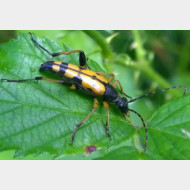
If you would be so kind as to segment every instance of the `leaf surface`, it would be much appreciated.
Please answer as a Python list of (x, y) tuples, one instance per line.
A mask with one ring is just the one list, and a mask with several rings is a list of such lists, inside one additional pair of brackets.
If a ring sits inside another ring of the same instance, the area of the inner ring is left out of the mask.
[[(113, 140), (110, 142), (105, 133), (106, 111), (101, 105), (91, 117), (77, 132), (73, 146), (70, 145), (70, 139), (75, 126), (91, 111), (93, 104), (93, 100), (90, 96), (79, 91), (74, 91), (62, 85), (43, 81), (37, 82), (29, 82), (15, 83), (1, 82), (0, 87), (1, 91), (0, 96), (0, 151), (12, 149), (16, 150), (16, 157), (26, 156), (28, 154), (47, 152), (55, 155), (55, 157), (80, 154), (84, 154), (86, 146), (94, 145), (97, 146), (98, 150), (103, 149), (106, 151), (112, 147), (114, 147), (122, 142), (129, 141), (135, 133), (134, 127), (130, 125), (115, 107), (111, 108), (110, 113), (110, 130)], [(37, 76), (43, 76), (51, 78), (58, 78), (53, 74), (43, 73), (39, 73), (38, 69), (42, 63), (52, 60), (52, 58), (32, 43), (28, 34), (22, 34), (15, 40), (0, 46), (0, 78), (13, 79), (22, 79), (33, 78)], [(62, 48), (58, 45), (47, 38), (41, 39), (36, 36), (34, 36), (37, 41), (51, 52), (55, 52), (66, 51), (70, 49), (65, 43)], [(53, 60), (60, 60), (78, 65), (78, 54), (74, 54), (66, 56), (63, 55)], [(101, 67), (93, 61), (89, 59), (88, 63), (93, 70), (102, 71)]]

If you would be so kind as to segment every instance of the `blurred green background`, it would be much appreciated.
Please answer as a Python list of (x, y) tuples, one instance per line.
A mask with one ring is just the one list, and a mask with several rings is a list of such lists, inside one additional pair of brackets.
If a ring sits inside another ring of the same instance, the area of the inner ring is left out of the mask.
[[(115, 74), (118, 81), (119, 79), (126, 93), (134, 98), (148, 92), (170, 87), (170, 86), (181, 85), (185, 85), (188, 89), (190, 86), (190, 58), (189, 54), (190, 44), (190, 31), (124, 31), (126, 30), (118, 31), (113, 30), (91, 31), (74, 31), (50, 30), (22, 31), (17, 30), (13, 31), (0, 31), (0, 44), (5, 43), (17, 37), (20, 33), (26, 33), (30, 32), (34, 33), (40, 37), (48, 37), (54, 41), (61, 45), (65, 43), (74, 49), (82, 49), (90, 59), (92, 59), (101, 65), (107, 71)], [(166, 93), (159, 94), (145, 98), (129, 106), (141, 114), (146, 121), (147, 121), (155, 110), (165, 102), (172, 98), (181, 96), (183, 94), (183, 90), (179, 89), (171, 90)], [(134, 118), (135, 122), (140, 122), (138, 119)]]

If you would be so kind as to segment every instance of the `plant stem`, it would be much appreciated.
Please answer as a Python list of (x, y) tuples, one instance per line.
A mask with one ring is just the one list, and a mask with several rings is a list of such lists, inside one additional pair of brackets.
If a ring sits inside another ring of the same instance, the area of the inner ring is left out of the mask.
[(108, 59), (112, 59), (113, 57), (113, 53), (104, 37), (101, 35), (99, 31), (95, 30), (85, 30), (82, 32), (84, 32), (94, 40), (95, 40), (97, 44), (101, 47), (103, 56), (104, 56), (104, 58)]
[[(139, 70), (141, 72), (146, 76), (153, 81), (154, 81), (162, 88), (167, 88), (171, 86), (171, 84), (166, 80), (158, 73), (154, 70), (153, 69), (150, 64), (149, 60), (146, 59), (146, 51), (144, 50), (140, 34), (140, 32), (136, 30), (131, 32), (133, 32), (135, 42), (137, 46), (136, 49), (137, 58), (137, 62), (134, 62), (132, 65), (132, 66), (135, 70)], [(174, 96), (178, 96), (179, 94), (178, 92), (174, 91), (172, 91), (168, 92)]]
[(141, 59), (142, 62), (146, 61), (145, 54), (145, 50), (144, 50), (140, 35), (139, 31), (137, 30), (133, 30), (132, 32), (133, 34), (136, 45), (137, 45), (136, 50), (137, 59), (140, 61)]

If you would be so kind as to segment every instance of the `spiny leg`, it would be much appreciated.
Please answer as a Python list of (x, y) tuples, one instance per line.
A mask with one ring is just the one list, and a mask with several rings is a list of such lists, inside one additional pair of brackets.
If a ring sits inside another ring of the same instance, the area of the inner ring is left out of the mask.
[(115, 89), (118, 84), (119, 84), (121, 91), (122, 94), (127, 97), (131, 99), (133, 98), (124, 93), (122, 86), (120, 82), (120, 81), (117, 80), (112, 84)]
[(38, 43), (33, 37), (31, 33), (29, 33), (31, 37), (31, 39), (33, 42), (35, 44), (46, 52), (51, 56), (53, 57), (57, 57), (57, 56), (61, 55), (65, 54), (63, 55), (68, 55), (74, 53), (79, 53), (79, 62), (80, 66), (85, 67), (89, 69), (89, 67), (88, 67), (86, 58), (85, 53), (81, 50), (75, 50), (60, 52), (56, 53), (52, 53), (50, 52)]
[[(112, 84), (114, 88), (119, 84), (121, 91), (122, 94), (127, 97), (131, 99), (133, 98), (124, 93), (122, 86), (120, 82), (120, 81), (117, 80)], [(112, 73), (100, 72), (96, 72), (98, 74), (103, 75), (107, 75), (111, 76), (108, 78), (108, 82), (112, 82), (114, 78), (114, 74)]]
[(3, 79), (1, 79), (1, 83), (2, 81), (11, 82), (22, 82), (33, 81), (37, 81), (42, 80), (50, 82), (58, 83), (68, 86), (72, 88), (72, 84), (68, 82), (62, 80), (58, 80), (52, 79), (41, 77), (36, 77), (32, 79), (27, 79), (17, 80)]
[(57, 57), (55, 56), (64, 55), (62, 54), (67, 55), (74, 53), (79, 53), (79, 63), (81, 67), (87, 67), (85, 68), (89, 69), (89, 65), (88, 67), (87, 62), (85, 54), (82, 50), (70, 50), (72, 51), (67, 51), (55, 53), (52, 54), (52, 57)]
[(112, 73), (100, 72), (96, 72), (97, 74), (105, 76), (103, 75), (109, 75), (111, 77), (108, 78), (108, 82), (112, 82), (114, 78), (114, 74)]
[(141, 120), (143, 124), (143, 126), (145, 130), (146, 137), (145, 144), (145, 153), (147, 149), (148, 137), (148, 133), (144, 120), (140, 114), (135, 111), (131, 109), (128, 110), (134, 113), (139, 116), (139, 117)]
[(187, 90), (188, 89), (184, 86), (174, 86), (172, 87), (160, 90), (153, 92), (148, 93), (141, 96), (133, 99), (128, 102), (129, 103), (134, 102), (139, 99), (146, 97), (153, 94), (164, 92), (171, 89), (178, 88), (183, 88), (184, 90), (184, 94), (182, 95), (185, 95)]
[(111, 139), (110, 140), (112, 139), (109, 133), (109, 104), (107, 102), (103, 101), (104, 108), (105, 107), (107, 110), (107, 114), (106, 127), (106, 132), (107, 136)]
[(95, 97), (94, 99), (94, 103), (92, 111), (78, 124), (76, 126), (72, 135), (71, 140), (71, 144), (73, 144), (76, 133), (79, 127), (84, 123), (85, 123), (85, 122), (94, 112), (97, 108), (98, 106), (98, 101)]

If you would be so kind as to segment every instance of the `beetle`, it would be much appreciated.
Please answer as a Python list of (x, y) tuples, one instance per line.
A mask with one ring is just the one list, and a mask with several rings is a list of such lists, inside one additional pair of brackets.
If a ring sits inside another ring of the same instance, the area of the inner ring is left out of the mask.
[[(42, 64), (39, 70), (42, 71), (46, 71), (53, 72), (62, 77), (62, 80), (58, 80), (47, 78), (41, 77), (37, 77), (30, 79), (15, 80), (5, 79), (1, 79), (1, 81), (14, 82), (37, 81), (42, 80), (61, 84), (66, 86), (72, 89), (78, 89), (86, 92), (94, 98), (93, 108), (89, 114), (78, 124), (76, 126), (73, 132), (71, 139), (71, 143), (73, 144), (76, 133), (79, 127), (81, 127), (84, 122), (93, 114), (99, 105), (98, 98), (101, 97), (103, 101), (103, 104), (107, 111), (106, 128), (106, 133), (110, 140), (111, 136), (109, 132), (109, 104), (113, 104), (117, 105), (118, 109), (127, 116), (129, 115), (129, 112), (133, 112), (135, 114), (141, 119), (145, 132), (146, 136), (145, 141), (145, 145), (144, 149), (147, 150), (148, 133), (146, 125), (143, 118), (139, 113), (134, 110), (130, 109), (128, 105), (133, 102), (140, 99), (153, 94), (163, 92), (175, 88), (184, 88), (184, 95), (186, 91), (185, 86), (176, 86), (165, 89), (152, 92), (148, 93), (136, 98), (132, 99), (131, 97), (124, 93), (121, 83), (116, 79), (113, 83), (114, 78), (114, 74), (111, 73), (101, 72), (91, 70), (87, 63), (87, 60), (85, 54), (82, 50), (74, 50), (55, 53), (50, 52), (42, 46), (36, 41), (31, 33), (29, 33), (32, 41), (34, 44), (43, 50), (52, 57), (56, 57), (60, 55), (68, 55), (74, 53), (79, 53), (79, 66), (73, 64), (60, 61), (48, 61)], [(122, 96), (118, 93), (115, 87), (119, 85)]]

